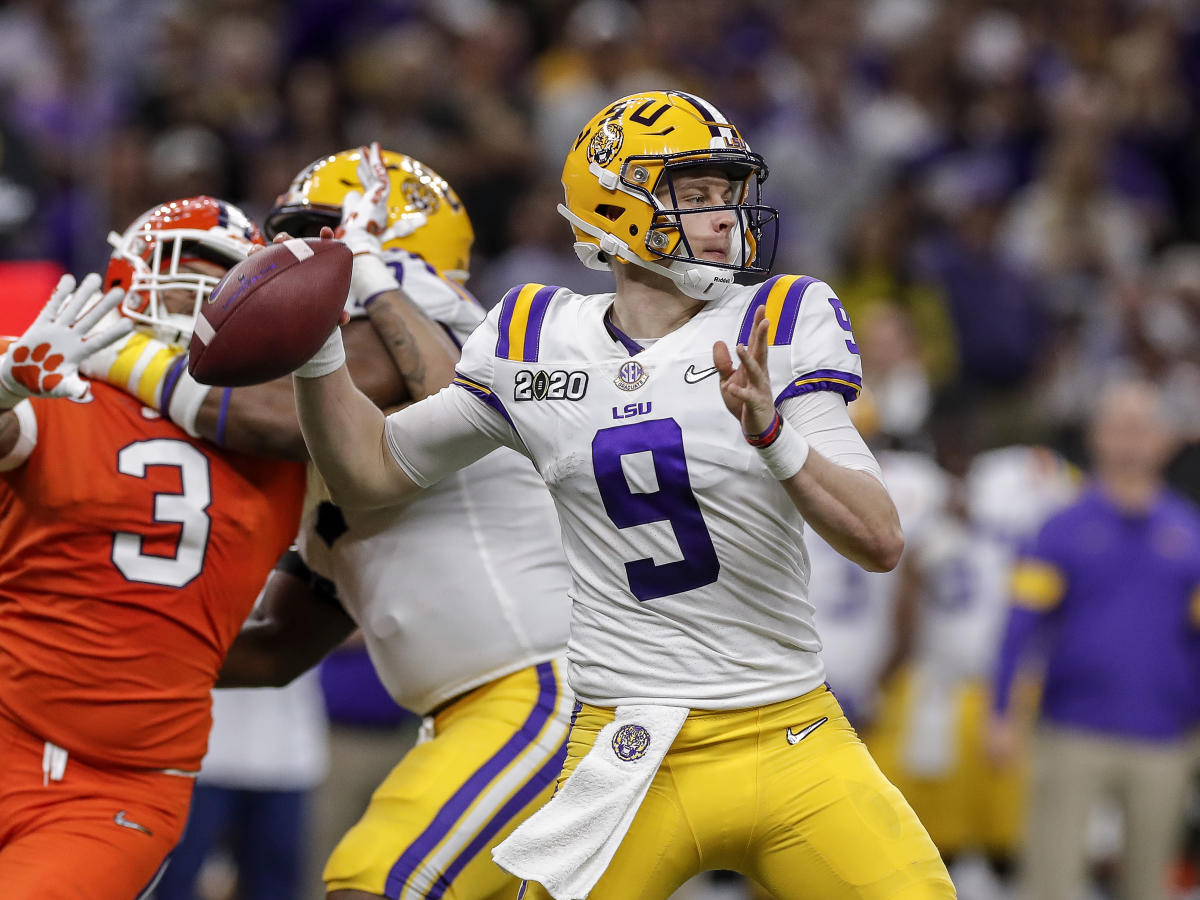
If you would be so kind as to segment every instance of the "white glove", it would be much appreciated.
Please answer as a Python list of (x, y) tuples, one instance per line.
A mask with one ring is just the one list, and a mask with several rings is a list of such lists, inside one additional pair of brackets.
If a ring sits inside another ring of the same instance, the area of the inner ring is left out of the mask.
[(97, 300), (102, 279), (96, 274), (90, 274), (77, 286), (71, 274), (62, 277), (46, 305), (22, 336), (10, 345), (0, 364), (0, 409), (10, 409), (26, 397), (65, 397), (78, 401), (86, 400), (90, 395), (90, 386), (78, 373), (80, 363), (93, 353), (115, 342), (130, 332), (135, 323), (128, 319), (112, 324), (95, 334), (88, 333), (111, 310), (124, 299), (124, 290), (116, 288)]
[(354, 257), (350, 298), (358, 304), (365, 304), (380, 293), (399, 288), (399, 283), (390, 267), (382, 259), (382, 236), (387, 228), (391, 183), (378, 141), (367, 147), (360, 147), (360, 158), (357, 168), (357, 175), (364, 191), (348, 191), (343, 200), (341, 223), (334, 234), (352, 250)]
[(387, 227), (390, 192), (390, 181), (379, 143), (374, 141), (369, 147), (360, 147), (360, 158), (356, 172), (363, 191), (348, 191), (343, 200), (341, 222), (334, 235), (348, 245), (354, 254), (367, 253), (379, 254), (382, 249), (380, 236)]

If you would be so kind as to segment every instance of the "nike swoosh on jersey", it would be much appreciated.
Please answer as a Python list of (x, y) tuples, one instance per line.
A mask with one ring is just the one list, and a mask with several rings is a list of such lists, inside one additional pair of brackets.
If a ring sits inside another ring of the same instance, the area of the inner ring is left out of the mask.
[(684, 374), (684, 381), (690, 384), (697, 383), (717, 373), (717, 368), (714, 366), (701, 370), (697, 370), (694, 365), (690, 365)]
[(149, 836), (153, 835), (152, 831), (146, 827), (140, 824), (126, 818), (126, 810), (120, 810), (114, 817), (114, 822), (120, 826), (139, 831)]
[(828, 721), (828, 717), (822, 717), (804, 728), (798, 732), (793, 732), (789, 726), (786, 731), (786, 737), (789, 744), (794, 745), (798, 743), (807, 737), (819, 727)]

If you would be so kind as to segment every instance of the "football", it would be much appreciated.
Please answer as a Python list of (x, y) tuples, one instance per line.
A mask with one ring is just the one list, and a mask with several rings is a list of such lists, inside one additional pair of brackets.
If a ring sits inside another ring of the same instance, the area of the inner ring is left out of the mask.
[(262, 383), (289, 374), (313, 356), (337, 326), (348, 295), (352, 270), (352, 251), (340, 241), (308, 237), (271, 244), (234, 266), (215, 287), (197, 315), (189, 351), (188, 370), (196, 381), (212, 386), (235, 387)]

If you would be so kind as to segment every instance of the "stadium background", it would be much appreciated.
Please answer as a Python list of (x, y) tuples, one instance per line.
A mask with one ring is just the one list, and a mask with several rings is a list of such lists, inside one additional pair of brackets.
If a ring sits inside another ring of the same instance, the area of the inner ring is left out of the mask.
[(300, 168), (320, 155), (374, 139), (429, 163), (461, 193), (478, 233), (470, 288), (489, 306), (514, 282), (531, 279), (589, 290), (606, 286), (574, 261), (567, 227), (555, 212), (562, 157), (581, 124), (606, 101), (641, 88), (675, 86), (704, 96), (725, 112), (772, 167), (763, 193), (783, 216), (776, 271), (811, 273), (834, 284), (856, 324), (879, 442), (921, 448), (929, 410), (946, 393), (978, 410), (988, 444), (1044, 443), (1082, 464), (1081, 428), (1099, 384), (1116, 375), (1139, 373), (1162, 385), (1182, 439), (1171, 477), (1186, 493), (1200, 497), (1200, 53), (1200, 6), (1187, 0), (840, 0), (829, 2), (682, 0), (558, 2), (554, 0), (293, 0), (8, 0), (0, 15), (0, 332), (17, 332), (42, 302), (60, 270), (82, 274), (105, 265), (105, 235), (161, 200), (207, 192), (236, 202), (258, 221)]

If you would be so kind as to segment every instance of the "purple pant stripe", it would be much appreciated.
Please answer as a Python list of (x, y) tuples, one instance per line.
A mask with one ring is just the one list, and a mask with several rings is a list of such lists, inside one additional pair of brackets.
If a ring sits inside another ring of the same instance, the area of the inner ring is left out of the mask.
[(561, 771), (567, 752), (566, 740), (546, 763), (504, 805), (479, 833), (439, 876), (435, 884), (428, 894), (426, 900), (439, 900), (462, 869), (487, 847), (498, 832), (517, 815), (548, 785), (553, 782)]
[(510, 763), (535, 742), (543, 727), (555, 709), (558, 691), (557, 679), (552, 665), (547, 662), (536, 666), (540, 689), (536, 704), (519, 730), (451, 796), (416, 840), (405, 849), (391, 869), (385, 884), (385, 896), (393, 898), (399, 897), (408, 881), (422, 862), (451, 831), (461, 817), (484, 790)]

